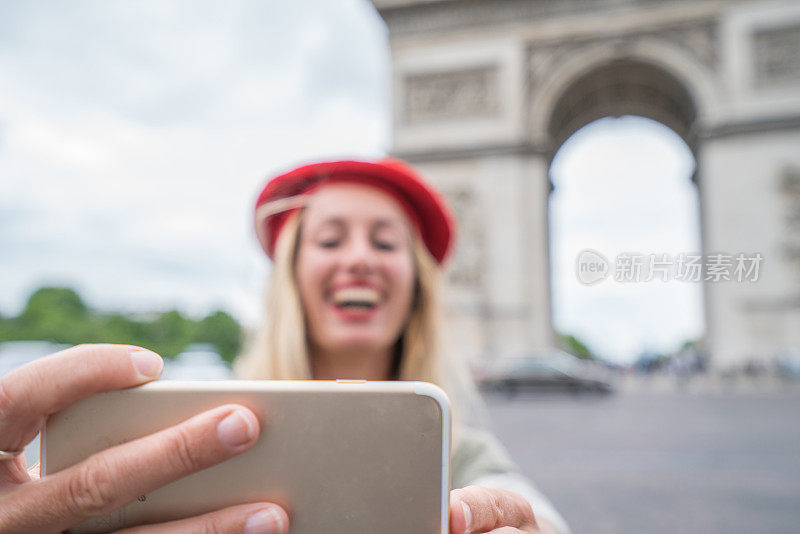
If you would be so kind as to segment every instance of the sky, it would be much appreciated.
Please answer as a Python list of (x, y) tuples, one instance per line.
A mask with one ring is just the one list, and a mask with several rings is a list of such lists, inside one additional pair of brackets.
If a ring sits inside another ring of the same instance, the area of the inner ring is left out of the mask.
[[(688, 146), (673, 131), (657, 122), (639, 117), (609, 118), (588, 124), (567, 140), (556, 155), (551, 166), (551, 179), (554, 187), (550, 204), (551, 268), (553, 325), (558, 332), (573, 333), (607, 359), (620, 362), (629, 361), (643, 352), (656, 353), (676, 351), (685, 341), (695, 341), (702, 336), (704, 324), (701, 283), (674, 279), (674, 272), (663, 282), (659, 276), (648, 282), (643, 275), (638, 281), (616, 281), (614, 267), (618, 255), (654, 255), (674, 265), (677, 255), (691, 256), (701, 254), (697, 187), (690, 181), (696, 164)], [(583, 250), (597, 251), (610, 262), (609, 277), (592, 285), (583, 284), (576, 273), (576, 260)]]
[[(195, 317), (222, 308), (250, 326), (258, 319), (268, 266), (251, 228), (252, 205), (267, 177), (305, 161), (329, 157), (379, 157), (391, 150), (390, 56), (385, 25), (367, 0), (295, 0), (291, 2), (228, 1), (169, 1), (71, 2), (8, 0), (0, 4), (0, 315), (16, 315), (32, 291), (45, 284), (72, 286), (96, 309), (145, 312), (176, 308)], [(619, 249), (654, 253), (697, 249), (696, 196), (688, 179), (693, 162), (686, 146), (665, 127), (639, 118), (604, 119), (578, 132), (562, 148), (551, 168), (556, 189), (552, 198), (554, 325), (586, 339), (602, 356), (627, 361), (642, 349), (668, 350), (701, 332), (699, 287), (639, 284), (622, 287), (610, 280), (590, 287), (579, 284), (574, 275), (574, 255), (587, 246), (612, 258)]]
[(141, 311), (175, 307), (196, 315), (220, 307), (249, 322), (259, 313), (261, 288), (268, 269), (251, 228), (252, 205), (267, 175), (317, 157), (382, 155), (390, 149), (389, 60), (385, 27), (369, 4), (361, 1), (231, 2), (157, 2), (2, 2), (0, 17), (0, 314), (16, 314), (31, 291), (44, 283), (74, 285), (94, 307)]

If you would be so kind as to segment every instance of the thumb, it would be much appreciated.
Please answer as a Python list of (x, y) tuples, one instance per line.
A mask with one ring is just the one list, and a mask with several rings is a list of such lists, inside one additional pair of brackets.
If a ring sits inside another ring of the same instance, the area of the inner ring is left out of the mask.
[(450, 534), (466, 534), (483, 533), (505, 526), (520, 528), (536, 524), (530, 504), (520, 495), (506, 490), (473, 486), (469, 486), (463, 489), (453, 490), (450, 495)]
[(471, 526), (472, 518), (471, 510), (468, 504), (460, 498), (461, 490), (454, 490), (450, 492), (449, 507), (450, 527), (449, 534), (467, 534)]

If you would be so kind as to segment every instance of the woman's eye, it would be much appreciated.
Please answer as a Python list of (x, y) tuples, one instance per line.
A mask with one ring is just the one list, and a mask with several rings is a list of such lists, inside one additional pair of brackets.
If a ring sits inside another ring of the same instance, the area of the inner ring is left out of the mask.
[(322, 240), (318, 242), (319, 246), (323, 247), (324, 248), (334, 248), (339, 245), (339, 240), (331, 239), (327, 240)]
[(395, 244), (391, 242), (379, 241), (375, 243), (375, 247), (380, 250), (384, 250), (388, 251), (396, 249), (395, 248)]

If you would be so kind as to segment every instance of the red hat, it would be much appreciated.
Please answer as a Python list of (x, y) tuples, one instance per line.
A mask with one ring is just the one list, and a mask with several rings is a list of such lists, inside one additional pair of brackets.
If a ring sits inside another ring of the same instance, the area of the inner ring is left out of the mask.
[(430, 186), (426, 184), (410, 166), (399, 160), (388, 158), (377, 162), (357, 161), (343, 161), (321, 162), (303, 166), (275, 177), (269, 181), (259, 196), (255, 208), (255, 227), (262, 247), (269, 257), (273, 258), (277, 238), (290, 212), (303, 206), (308, 195), (322, 185), (340, 181), (365, 183), (379, 188), (397, 200), (417, 229), (427, 249), (440, 265), (444, 262), (451, 248), (455, 232), (455, 221), (444, 198)]

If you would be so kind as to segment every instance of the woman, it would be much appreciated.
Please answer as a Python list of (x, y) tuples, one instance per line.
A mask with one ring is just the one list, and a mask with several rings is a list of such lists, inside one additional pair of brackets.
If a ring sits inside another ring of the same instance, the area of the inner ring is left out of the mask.
[(263, 248), (274, 264), (267, 295), (265, 320), (246, 354), (236, 363), (238, 377), (250, 379), (314, 379), (423, 380), (439, 384), (449, 393), (455, 409), (453, 484), (458, 489), (451, 493), (451, 521), (454, 532), (494, 532), (504, 526), (503, 532), (568, 532), (567, 526), (552, 506), (521, 477), (501, 447), (489, 434), (468, 427), (463, 412), (475, 399), (462, 360), (444, 359), (438, 345), (440, 322), (438, 304), (439, 272), (452, 247), (454, 224), (445, 201), (408, 166), (394, 159), (375, 163), (359, 161), (322, 162), (300, 167), (269, 181), (256, 203), (255, 227)]
[[(450, 498), (451, 532), (567, 532), (567, 527), (548, 503), (522, 478), (490, 435), (466, 428), (463, 413), (464, 387), (459, 389), (455, 364), (442, 361), (435, 342), (438, 327), (436, 297), (438, 266), (444, 261), (452, 243), (452, 225), (444, 202), (400, 162), (335, 162), (303, 167), (274, 179), (258, 200), (257, 227), (264, 248), (275, 261), (267, 320), (248, 353), (236, 364), (240, 376), (264, 378), (345, 378), (430, 380), (447, 388), (457, 408), (452, 468), (454, 487)], [(114, 345), (81, 345), (25, 366), (0, 378), (0, 532), (57, 532), (88, 518), (106, 513), (157, 487), (246, 451), (256, 442), (260, 430), (257, 418), (244, 406), (224, 405), (150, 436), (109, 449), (73, 467), (37, 481), (37, 469), (27, 471), (21, 451), (35, 436), (48, 414), (95, 393), (135, 386), (159, 377), (164, 364), (158, 355), (137, 347)], [(285, 511), (272, 503), (253, 503), (130, 532), (215, 532), (288, 533), (289, 519)]]

